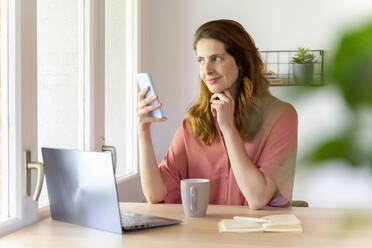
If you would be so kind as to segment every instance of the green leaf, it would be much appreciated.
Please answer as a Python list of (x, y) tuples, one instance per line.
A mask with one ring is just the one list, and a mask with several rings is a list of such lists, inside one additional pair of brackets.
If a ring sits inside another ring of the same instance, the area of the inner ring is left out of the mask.
[(329, 160), (338, 159), (346, 161), (352, 165), (358, 165), (362, 164), (361, 157), (357, 155), (360, 153), (352, 141), (352, 135), (349, 133), (341, 137), (336, 138), (332, 139), (326, 141), (320, 145), (309, 154), (307, 160), (317, 163), (323, 162)]
[(313, 64), (317, 62), (315, 59), (315, 56), (310, 52), (308, 48), (298, 47), (296, 54), (292, 57), (292, 63), (303, 64)]
[(334, 80), (331, 80), (341, 87), (345, 99), (352, 108), (363, 104), (372, 105), (372, 21), (370, 23), (362, 27), (344, 35), (339, 44), (335, 55), (330, 67), (331, 75)]

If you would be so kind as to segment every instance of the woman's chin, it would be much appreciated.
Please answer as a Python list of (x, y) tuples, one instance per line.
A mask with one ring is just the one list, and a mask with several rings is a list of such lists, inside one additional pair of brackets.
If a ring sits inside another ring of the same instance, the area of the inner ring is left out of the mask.
[(223, 92), (226, 88), (216, 87), (213, 87), (209, 88), (209, 90), (212, 94), (219, 93)]

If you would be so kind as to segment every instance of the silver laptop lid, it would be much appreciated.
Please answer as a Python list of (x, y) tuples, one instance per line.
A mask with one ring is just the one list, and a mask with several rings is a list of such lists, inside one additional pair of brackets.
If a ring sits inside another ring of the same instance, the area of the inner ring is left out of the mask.
[(119, 204), (111, 154), (103, 152), (93, 152), (47, 148), (42, 148), (44, 167), (49, 199), (52, 218), (58, 220), (116, 233), (122, 233)]

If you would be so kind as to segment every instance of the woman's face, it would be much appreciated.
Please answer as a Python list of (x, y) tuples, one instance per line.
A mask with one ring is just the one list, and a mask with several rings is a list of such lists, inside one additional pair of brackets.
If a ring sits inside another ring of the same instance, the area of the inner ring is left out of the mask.
[(229, 54), (225, 51), (224, 44), (220, 41), (213, 39), (209, 38), (199, 40), (196, 46), (196, 53), (198, 61), (200, 65), (200, 77), (206, 85), (211, 93), (216, 93), (224, 91), (226, 89), (231, 89), (237, 80), (239, 73), (239, 71), (234, 58)]

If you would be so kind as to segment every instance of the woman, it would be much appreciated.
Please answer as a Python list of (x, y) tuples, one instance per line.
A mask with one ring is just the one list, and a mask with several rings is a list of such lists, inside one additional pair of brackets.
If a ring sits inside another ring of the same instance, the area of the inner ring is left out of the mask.
[(162, 106), (162, 104), (147, 106), (157, 98), (143, 98), (148, 89), (141, 91), (138, 96), (138, 108), (140, 172), (143, 191), (148, 201), (152, 203), (164, 202), (173, 203), (180, 203), (180, 180), (187, 178), (210, 178), (210, 204), (248, 205), (251, 209), (259, 209), (268, 206), (290, 206), (291, 202), (297, 149), (297, 112), (290, 104), (281, 101), (271, 95), (268, 90), (268, 82), (264, 76), (264, 66), (252, 39), (240, 23), (230, 20), (217, 20), (203, 24), (195, 33), (194, 47), (200, 67), (201, 87), (199, 101), (189, 109), (187, 116), (176, 132), (168, 152), (158, 167), (151, 142), (150, 123), (167, 120), (149, 117), (149, 112)]

